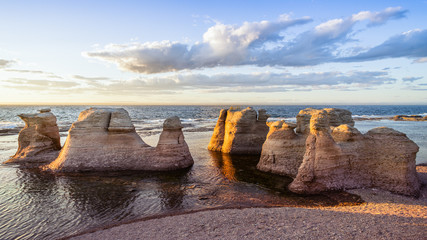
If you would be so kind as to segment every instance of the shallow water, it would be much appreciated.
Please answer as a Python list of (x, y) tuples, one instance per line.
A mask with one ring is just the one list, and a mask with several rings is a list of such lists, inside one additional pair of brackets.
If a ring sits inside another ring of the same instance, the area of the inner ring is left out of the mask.
[[(144, 141), (153, 146), (157, 144), (162, 121), (165, 116), (182, 114), (181, 118), (186, 126), (184, 134), (195, 162), (193, 167), (185, 170), (165, 173), (141, 172), (122, 172), (71, 174), (52, 175), (29, 169), (22, 169), (12, 165), (0, 165), (0, 239), (56, 239), (101, 226), (133, 220), (152, 215), (218, 207), (243, 206), (311, 206), (360, 203), (360, 199), (356, 196), (340, 193), (330, 193), (313, 196), (299, 196), (285, 190), (291, 179), (258, 171), (256, 167), (259, 156), (231, 156), (219, 153), (213, 153), (206, 150), (220, 107), (211, 107), (195, 106), (183, 111), (167, 107), (140, 108), (135, 107), (128, 109), (138, 130)], [(427, 122), (397, 122), (386, 120), (379, 121), (356, 121), (356, 127), (363, 132), (378, 126), (388, 126), (404, 132), (421, 147), (416, 162), (427, 162)], [(0, 162), (7, 160), (17, 150), (17, 134), (0, 136)], [(52, 110), (58, 117), (58, 122), (65, 126), (75, 120), (79, 112), (87, 107), (78, 106), (70, 108), (59, 107)], [(293, 120), (289, 110), (282, 115), (278, 114), (283, 107), (271, 109), (275, 118), (285, 118)], [(0, 111), (3, 121), (17, 124), (19, 120), (4, 117), (13, 114)], [(14, 109), (12, 113), (34, 112), (38, 107)], [(61, 112), (68, 117), (60, 117)], [(61, 142), (66, 141), (63, 136)]]
[[(232, 157), (218, 153), (212, 153), (204, 149), (208, 142), (210, 133), (190, 133), (186, 134), (188, 144), (195, 160), (194, 166), (190, 169), (166, 173), (134, 172), (90, 173), (53, 175), (7, 165), (0, 166), (0, 239), (56, 239), (97, 227), (159, 214), (226, 206), (302, 206), (333, 205), (342, 203), (355, 204), (361, 201), (357, 197), (338, 193), (305, 197), (289, 193), (285, 188), (292, 179), (256, 171), (257, 156), (248, 156)], [(158, 135), (145, 138), (147, 143), (157, 142)]]

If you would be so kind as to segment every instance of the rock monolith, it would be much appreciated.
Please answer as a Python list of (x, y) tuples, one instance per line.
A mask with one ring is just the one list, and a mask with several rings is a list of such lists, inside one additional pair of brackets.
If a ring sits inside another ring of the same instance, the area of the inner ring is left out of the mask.
[(327, 111), (322, 111), (312, 115), (310, 122), (310, 132), (306, 142), (306, 148), (302, 163), (294, 180), (289, 186), (290, 190), (297, 193), (310, 194), (333, 190), (341, 190), (357, 188), (378, 188), (405, 195), (415, 196), (419, 194), (420, 184), (416, 174), (415, 161), (418, 146), (403, 133), (384, 127), (373, 129), (362, 135), (358, 130), (347, 124), (336, 127), (331, 130)]
[(194, 163), (190, 153), (181, 130), (182, 126), (178, 117), (166, 119), (160, 139), (157, 147), (152, 147), (146, 144), (136, 132), (128, 113), (124, 108), (90, 108), (80, 113), (78, 121), (72, 124), (66, 142), (57, 159), (43, 168), (46, 170), (57, 172), (98, 171), (137, 170), (162, 171), (180, 169), (189, 167)]
[(302, 162), (305, 150), (305, 143), (306, 135), (298, 134), (294, 131), (296, 124), (286, 123), (282, 120), (270, 124), (270, 129), (265, 142), (262, 147), (262, 151), (260, 160), (257, 166), (258, 169), (262, 171), (267, 172), (294, 177), (297, 175), (298, 169)]
[(61, 148), (59, 130), (56, 122), (57, 120), (54, 114), (52, 114), (50, 109), (41, 109), (37, 114), (22, 114), (18, 115), (25, 123), (25, 127), (19, 132), (18, 141), (18, 149), (14, 156), (13, 156), (4, 163), (18, 163), (22, 165), (33, 165), (49, 163), (55, 159), (58, 155), (59, 151)]
[(342, 124), (348, 124), (351, 126), (355, 126), (350, 111), (343, 109), (332, 108), (318, 109), (308, 108), (300, 111), (296, 118), (297, 122), (296, 124), (290, 123), (286, 123), (282, 120), (270, 124), (270, 129), (267, 138), (262, 147), (261, 157), (257, 167), (259, 170), (276, 174), (289, 176), (295, 178), (302, 162), (306, 147), (305, 145), (306, 139), (310, 132), (310, 120), (313, 114), (316, 114), (320, 112), (325, 112), (328, 126), (336, 127)]
[(249, 107), (241, 111), (232, 109), (222, 109), (215, 128), (213, 135), (207, 149), (214, 151), (220, 151), (224, 153), (237, 154), (257, 154), (261, 153), (262, 147), (267, 135), (269, 129), (266, 123), (269, 116), (264, 109), (260, 109), (258, 113), (252, 108)]

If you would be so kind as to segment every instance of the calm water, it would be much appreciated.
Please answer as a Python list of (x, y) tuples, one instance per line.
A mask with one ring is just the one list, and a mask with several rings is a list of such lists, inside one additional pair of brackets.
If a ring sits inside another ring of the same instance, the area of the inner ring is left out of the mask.
[[(255, 167), (259, 156), (244, 156), (236, 157), (210, 152), (206, 149), (221, 106), (125, 106), (144, 141), (153, 146), (157, 143), (163, 120), (169, 116), (178, 115), (185, 125), (184, 134), (195, 162), (193, 167), (186, 170), (167, 173), (127, 172), (95, 173), (56, 175), (42, 173), (36, 170), (21, 169), (16, 166), (0, 165), (0, 239), (56, 239), (96, 227), (140, 218), (158, 214), (217, 207), (226, 206), (289, 206), (312, 205), (332, 205), (344, 202), (353, 203), (358, 201), (357, 197), (340, 193), (331, 193), (315, 196), (297, 196), (285, 190), (291, 179), (258, 172)], [(7, 160), (17, 150), (17, 134), (12, 133), (17, 130), (24, 124), (15, 116), (20, 113), (31, 113), (43, 107), (36, 106), (26, 107), (0, 107), (0, 137), (0, 162)], [(356, 127), (363, 132), (378, 126), (389, 126), (405, 133), (421, 147), (416, 162), (427, 162), (427, 122), (396, 122), (388, 120), (356, 121)], [(384, 117), (399, 114), (427, 114), (427, 106), (338, 106), (351, 110), (354, 115), (368, 117)], [(57, 117), (59, 126), (66, 130), (86, 106), (56, 106), (50, 108)], [(256, 106), (255, 109), (266, 108), (272, 120), (283, 119), (294, 121), (297, 112), (308, 106)], [(62, 142), (65, 141), (66, 132), (62, 132)]]

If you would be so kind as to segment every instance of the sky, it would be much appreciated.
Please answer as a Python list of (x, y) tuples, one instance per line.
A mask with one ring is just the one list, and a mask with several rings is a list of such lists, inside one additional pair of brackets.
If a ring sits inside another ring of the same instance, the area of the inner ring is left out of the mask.
[(336, 1), (299, 0), (265, 1), (162, 1), (14, 1), (0, 0), (0, 104), (84, 104), (199, 105), (237, 105), (347, 104), (427, 104), (427, 0), (409, 1), (380, 0)]

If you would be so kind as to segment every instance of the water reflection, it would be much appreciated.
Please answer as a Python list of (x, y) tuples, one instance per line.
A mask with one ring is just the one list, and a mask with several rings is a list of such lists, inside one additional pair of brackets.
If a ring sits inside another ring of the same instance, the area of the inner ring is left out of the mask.
[(287, 186), (292, 179), (281, 176), (260, 172), (255, 168), (260, 156), (236, 156), (212, 152), (208, 154), (202, 151), (204, 158), (199, 158), (197, 164), (190, 169), (171, 172), (135, 172), (81, 173), (56, 175), (39, 172), (38, 170), (11, 168), (10, 166), (0, 168), (0, 224), (0, 235), (2, 239), (56, 239), (88, 229), (157, 214), (216, 207), (295, 206), (335, 205), (345, 202), (358, 202), (353, 196), (335, 195), (323, 195), (306, 197), (287, 192)]
[(182, 209), (187, 190), (186, 191), (186, 186), (188, 183), (188, 171), (178, 171), (171, 174), (162, 174), (158, 175), (158, 179), (160, 183), (160, 187), (159, 191), (160, 191), (159, 197), (161, 200), (162, 207), (165, 209)]
[(237, 181), (236, 174), (236, 170), (234, 166), (230, 155), (228, 154), (224, 154), (220, 152), (217, 152), (209, 151), (213, 165), (218, 168), (223, 176), (232, 181)]
[(86, 175), (84, 176), (78, 176), (68, 177), (62, 176), (58, 182), (63, 187), (66, 192), (66, 196), (69, 200), (74, 208), (83, 215), (86, 215), (92, 219), (103, 219), (107, 214), (113, 219), (121, 219), (131, 213), (129, 207), (135, 199), (138, 193), (129, 188), (129, 182), (123, 180), (123, 179), (99, 175)]
[(211, 160), (214, 166), (218, 168), (223, 176), (232, 181), (246, 182), (260, 185), (276, 191), (292, 194), (287, 190), (287, 186), (292, 182), (292, 178), (287, 177), (259, 171), (256, 167), (259, 160), (260, 155), (233, 155), (217, 152), (210, 152)]

